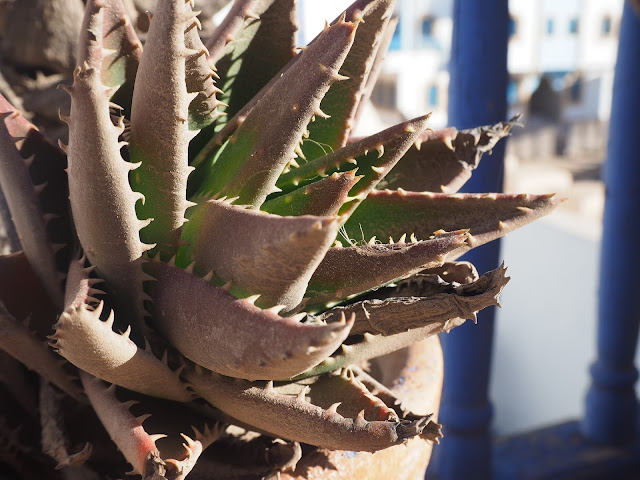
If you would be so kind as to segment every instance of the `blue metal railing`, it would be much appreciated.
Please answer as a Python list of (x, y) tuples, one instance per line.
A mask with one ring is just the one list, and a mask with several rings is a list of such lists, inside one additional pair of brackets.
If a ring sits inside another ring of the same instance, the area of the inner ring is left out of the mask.
[(637, 437), (638, 404), (634, 387), (639, 374), (634, 365), (640, 322), (640, 297), (636, 271), (640, 270), (640, 250), (634, 244), (634, 239), (640, 238), (640, 19), (627, 0), (624, 8), (620, 31), (618, 54), (616, 63), (605, 177), (606, 191), (600, 271), (597, 359), (591, 369), (592, 383), (586, 401), (586, 415), (581, 425), (586, 438), (614, 445), (633, 442)]
[[(491, 455), (492, 443), (489, 429), (492, 417), (492, 407), (488, 398), (488, 391), (494, 326), (495, 306), (479, 312), (478, 325), (468, 324), (457, 328), (448, 335), (441, 336), (444, 354), (444, 385), (439, 419), (444, 426), (444, 438), (441, 445), (434, 450), (434, 458), (429, 473), (430, 478), (453, 479), (489, 479), (491, 474)], [(449, 106), (449, 123), (458, 128), (471, 128), (481, 125), (497, 123), (506, 119), (507, 111), (506, 93), (507, 89), (508, 0), (459, 0), (454, 3), (454, 24), (450, 65)], [(503, 144), (494, 149), (491, 158), (476, 171), (463, 190), (469, 192), (502, 192), (504, 149)], [(470, 252), (465, 258), (475, 264), (478, 270), (484, 272), (496, 268), (500, 261), (500, 242), (496, 241)]]
[[(561, 479), (640, 478), (640, 442), (638, 434), (638, 400), (634, 391), (639, 372), (634, 365), (640, 325), (640, 296), (636, 273), (640, 266), (640, 251), (634, 243), (640, 236), (640, 18), (627, 0), (623, 11), (616, 67), (605, 178), (607, 188), (600, 272), (597, 360), (591, 368), (592, 384), (587, 395), (585, 418), (523, 434), (496, 445), (490, 434), (492, 408), (487, 395), (493, 335), (494, 309), (480, 313), (478, 326), (465, 325), (442, 337), (445, 359), (445, 378), (440, 415), (445, 435), (441, 445), (436, 447), (426, 478), (446, 480), (475, 479)], [(451, 125), (464, 128), (506, 120), (508, 0), (455, 0), (451, 69), (449, 117)], [(504, 150), (495, 149), (490, 161), (484, 164), (465, 187), (466, 191), (500, 191)], [(468, 257), (482, 272), (496, 267), (499, 260), (499, 244), (495, 242), (472, 252)]]

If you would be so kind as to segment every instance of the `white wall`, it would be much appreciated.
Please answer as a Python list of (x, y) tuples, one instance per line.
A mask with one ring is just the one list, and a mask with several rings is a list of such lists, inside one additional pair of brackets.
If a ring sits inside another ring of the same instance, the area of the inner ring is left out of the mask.
[[(583, 0), (543, 0), (539, 21), (535, 27), (540, 34), (539, 40), (540, 44), (538, 69), (544, 71), (574, 71), (578, 64), (579, 40), (579, 32), (573, 35), (569, 30), (569, 24), (572, 19), (579, 19)], [(547, 20), (554, 22), (554, 30), (552, 34), (547, 33)]]
[[(397, 0), (396, 13), (400, 18), (401, 39), (402, 49), (388, 52), (385, 62), (384, 73), (397, 79), (397, 109), (406, 118), (411, 118), (431, 112), (430, 128), (441, 128), (447, 125), (448, 91), (449, 74), (447, 65), (451, 47), (452, 21), (452, 0)], [(422, 37), (422, 22), (427, 17), (433, 17), (433, 42), (429, 42), (429, 48), (424, 47)], [(429, 99), (429, 90), (433, 85), (437, 88), (437, 105), (431, 106)]]
[(610, 118), (611, 110), (611, 100), (613, 91), (614, 71), (612, 70), (602, 72), (601, 77), (601, 93), (598, 106), (598, 118), (601, 120), (607, 120)]
[[(431, 50), (418, 50), (412, 51), (402, 51), (390, 52), (385, 62), (385, 74), (393, 76), (397, 79), (397, 107), (404, 117), (411, 118), (433, 112), (429, 123), (432, 128), (445, 127), (447, 115), (447, 102), (449, 77), (447, 71), (441, 68), (441, 56), (438, 52)], [(429, 87), (435, 84), (438, 88), (438, 104), (436, 108), (429, 106)], [(407, 68), (408, 64), (412, 68)]]
[(584, 409), (584, 396), (590, 380), (588, 369), (595, 357), (597, 294), (597, 281), (599, 258), (599, 243), (597, 226), (587, 236), (570, 232), (568, 228), (557, 226), (560, 221), (570, 226), (571, 220), (561, 214), (553, 214), (552, 221), (542, 220), (509, 234), (503, 241), (502, 255), (512, 279), (506, 287), (501, 298), (502, 308), (497, 313), (490, 395), (494, 403), (494, 430), (497, 435), (512, 434), (567, 420), (581, 417)]
[[(590, 383), (589, 367), (596, 360), (598, 280), (599, 276), (601, 226), (558, 210), (545, 218), (510, 234), (503, 240), (502, 255), (512, 279), (506, 287), (501, 299), (503, 308), (498, 310), (490, 394), (494, 402), (494, 432), (498, 435), (513, 434), (568, 420), (581, 419), (584, 413), (585, 396)], [(637, 368), (640, 364), (640, 349), (637, 349), (635, 363)], [(635, 387), (640, 397), (640, 381)]]
[(538, 55), (540, 31), (539, 29), (540, 21), (540, 12), (536, 1), (526, 0), (509, 0), (509, 10), (510, 14), (517, 22), (516, 32), (511, 38), (509, 42), (508, 59), (508, 68), (510, 72), (515, 74), (526, 73), (538, 70)]
[(596, 118), (605, 122), (609, 118), (612, 89), (612, 72), (602, 73), (592, 73), (588, 72), (582, 75), (582, 91), (580, 101), (576, 103), (571, 103), (568, 98), (564, 113), (564, 118), (569, 121), (575, 121), (585, 119), (592, 119)]
[[(581, 47), (578, 65), (580, 70), (602, 71), (609, 70), (615, 63), (619, 26), (624, 0), (584, 0), (583, 15), (581, 19)], [(607, 15), (612, 18), (612, 34), (608, 36), (601, 36), (602, 19)]]

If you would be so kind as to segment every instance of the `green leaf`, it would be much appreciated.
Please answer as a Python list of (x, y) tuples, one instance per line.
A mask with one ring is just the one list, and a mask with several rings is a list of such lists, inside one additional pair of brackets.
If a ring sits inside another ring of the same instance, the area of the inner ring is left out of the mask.
[(414, 234), (418, 238), (427, 238), (437, 230), (449, 230), (468, 229), (471, 236), (468, 243), (455, 254), (456, 258), (469, 249), (501, 237), (509, 232), (549, 213), (561, 202), (552, 194), (543, 195), (513, 194), (442, 194), (384, 190), (372, 192), (349, 219), (345, 225), (347, 235), (360, 237), (363, 233), (366, 237), (375, 236), (383, 241), (390, 238), (396, 239), (404, 235)]
[(358, 181), (349, 192), (350, 197), (340, 209), (339, 213), (343, 218), (343, 222), (350, 215), (367, 195), (387, 174), (425, 128), (429, 115), (404, 122), (348, 145), (336, 151), (297, 166), (297, 163), (291, 162), (287, 171), (281, 175), (277, 182), (276, 186), (286, 192), (290, 191), (300, 185), (306, 185), (332, 173), (356, 170), (360, 177)]
[[(225, 46), (237, 36), (240, 29), (245, 26), (245, 21), (250, 19), (255, 20), (256, 13), (252, 10), (257, 5), (259, 0), (235, 0), (222, 22), (217, 26), (206, 41), (205, 45), (209, 53), (208, 60), (214, 65), (225, 52)], [(268, 6), (268, 2), (264, 4)]]
[(361, 177), (355, 175), (355, 169), (344, 172), (336, 172), (311, 184), (299, 188), (288, 193), (267, 201), (262, 205), (261, 210), (270, 213), (285, 216), (309, 215), (326, 216), (336, 216), (340, 208), (348, 199), (348, 195), (354, 185)]
[(148, 225), (143, 228), (140, 237), (144, 243), (155, 244), (163, 259), (168, 259), (176, 253), (186, 208), (190, 205), (186, 201), (187, 179), (191, 169), (188, 164), (188, 146), (195, 133), (189, 130), (188, 119), (189, 97), (187, 93), (186, 64), (188, 60), (197, 62), (197, 58), (204, 55), (204, 51), (192, 51), (185, 48), (185, 30), (192, 32), (197, 20), (189, 5), (181, 0), (161, 0), (151, 22), (144, 52), (136, 78), (132, 109), (130, 136), (130, 154), (132, 162), (142, 164), (130, 175), (134, 190), (144, 195), (145, 200), (137, 205), (136, 211), (140, 218), (148, 221)]
[(217, 73), (220, 78), (220, 87), (224, 93), (221, 97), (221, 101), (229, 105), (224, 111), (229, 119), (234, 115), (257, 94), (260, 89), (279, 72), (295, 55), (296, 13), (296, 2), (292, 0), (258, 0), (245, 7), (244, 22), (243, 26), (226, 45), (219, 59), (214, 59)]
[[(195, 157), (191, 165), (198, 167), (213, 156), (218, 149), (245, 119), (248, 113), (271, 85), (279, 78), (279, 74), (295, 60), (295, 41), (297, 29), (295, 0), (236, 0), (229, 14), (207, 42), (207, 46), (211, 53), (209, 60), (216, 65), (216, 69), (220, 79), (219, 86), (223, 91), (222, 102), (229, 105), (220, 109), (225, 115), (218, 119), (215, 126), (215, 137), (213, 127), (206, 128), (194, 141)], [(202, 172), (195, 172), (200, 176)]]
[[(200, 189), (200, 195), (207, 197), (220, 196), (239, 197), (238, 203), (260, 206), (269, 194), (274, 192), (276, 179), (298, 150), (309, 121), (318, 112), (320, 101), (331, 85), (341, 78), (337, 73), (352, 43), (356, 24), (342, 22), (328, 28), (317, 42), (302, 53), (300, 59), (280, 77), (248, 115), (242, 124), (230, 138)], [(308, 81), (300, 82), (303, 77)]]
[(347, 21), (360, 21), (353, 44), (340, 70), (340, 75), (346, 76), (349, 80), (334, 84), (326, 94), (321, 104), (321, 108), (329, 117), (309, 124), (309, 141), (304, 142), (302, 148), (306, 158), (310, 160), (322, 155), (322, 149), (318, 148), (317, 143), (332, 150), (344, 147), (354, 124), (354, 116), (365, 88), (366, 83), (386, 27), (393, 12), (395, 0), (359, 0), (350, 6), (344, 14)]

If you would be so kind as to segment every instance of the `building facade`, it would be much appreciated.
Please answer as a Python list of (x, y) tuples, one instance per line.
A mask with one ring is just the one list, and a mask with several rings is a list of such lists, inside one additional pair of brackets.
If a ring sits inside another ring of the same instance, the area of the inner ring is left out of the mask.
[[(570, 122), (588, 120), (606, 122), (609, 116), (610, 102), (618, 32), (623, 0), (509, 0), (509, 6), (511, 15), (508, 65), (510, 73), (510, 80), (507, 94), (511, 113), (529, 112), (528, 103), (544, 77), (550, 82), (554, 95), (549, 101), (559, 103), (561, 120)], [(398, 25), (377, 86), (372, 98), (376, 108), (389, 123), (420, 115), (427, 111), (433, 112), (431, 122), (434, 127), (447, 125), (448, 87), (448, 62), (451, 46), (453, 0), (397, 0), (396, 13)], [(310, 41), (322, 27), (325, 20), (330, 20), (349, 4), (349, 0), (301, 0), (300, 44)]]

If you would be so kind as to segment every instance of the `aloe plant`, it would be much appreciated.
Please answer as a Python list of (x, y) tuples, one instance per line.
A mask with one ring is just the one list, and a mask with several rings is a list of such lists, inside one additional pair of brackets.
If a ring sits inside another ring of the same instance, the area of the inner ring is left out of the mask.
[[(392, 27), (393, 0), (358, 0), (296, 55), (295, 0), (237, 0), (223, 24), (204, 45), (199, 36), (197, 14), (185, 0), (159, 0), (143, 47), (119, 0), (87, 0), (73, 84), (65, 87), (71, 98), (71, 110), (60, 114), (69, 127), (69, 145), (52, 146), (14, 107), (0, 97), (0, 186), (23, 251), (0, 257), (0, 351), (3, 412), (20, 410), (25, 428), (41, 432), (37, 450), (11, 429), (12, 417), (0, 421), (0, 459), (24, 477), (55, 477), (53, 466), (82, 465), (105, 476), (115, 475), (105, 431), (137, 474), (145, 478), (185, 478), (204, 449), (239, 426), (288, 441), (267, 446), (285, 459), (269, 468), (290, 467), (301, 454), (298, 442), (333, 449), (374, 452), (417, 436), (436, 442), (441, 432), (433, 419), (406, 411), (394, 396), (356, 365), (464, 323), (479, 310), (496, 303), (507, 280), (504, 267), (480, 276), (469, 263), (455, 261), (466, 252), (550, 212), (559, 202), (551, 195), (456, 194), (480, 159), (514, 124), (508, 123), (466, 131), (428, 131), (428, 114), (359, 140), (350, 134), (359, 108), (369, 95)], [(191, 424), (197, 429), (181, 446), (174, 441)]]

